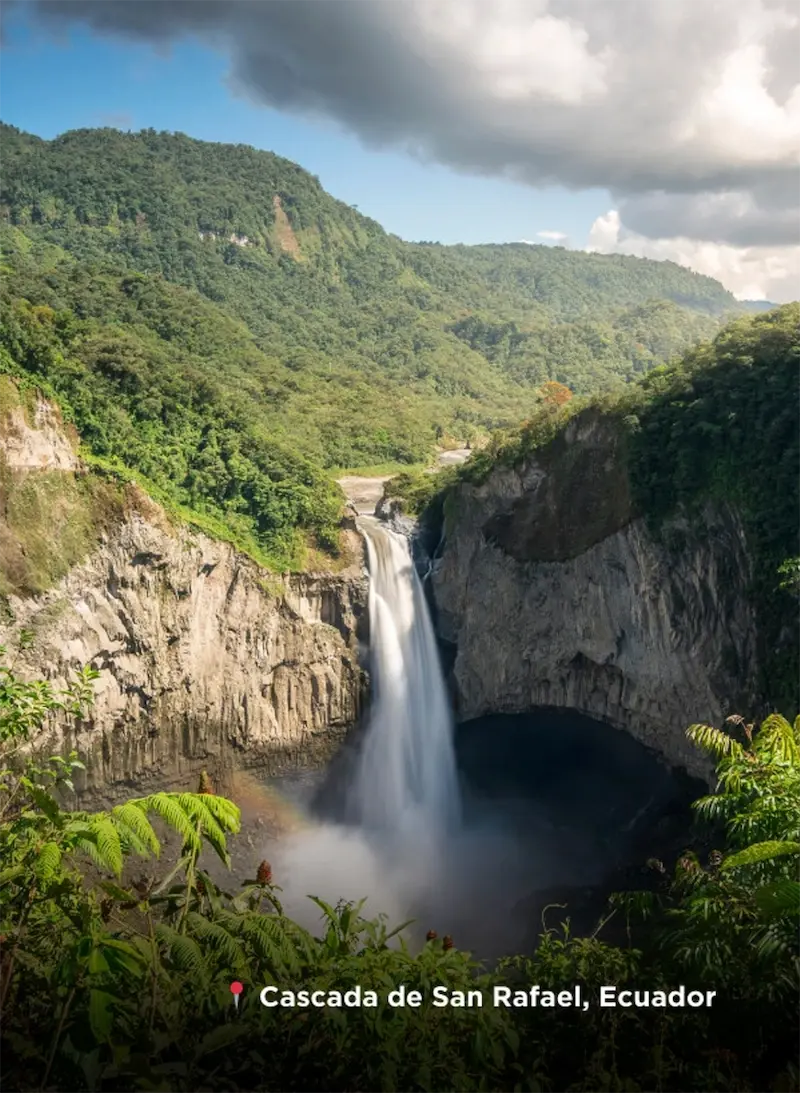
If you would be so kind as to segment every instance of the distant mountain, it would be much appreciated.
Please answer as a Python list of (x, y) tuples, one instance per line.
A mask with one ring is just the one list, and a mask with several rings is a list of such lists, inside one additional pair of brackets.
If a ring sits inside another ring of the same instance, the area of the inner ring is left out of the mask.
[(581, 394), (618, 387), (715, 332), (722, 317), (742, 309), (720, 283), (671, 263), (518, 244), (474, 247), (406, 243), (325, 192), (317, 179), (288, 160), (241, 145), (209, 144), (179, 134), (80, 129), (47, 142), (3, 124), (0, 130), (4, 329), (6, 366), (46, 379), (96, 456), (119, 460), (180, 501), (255, 535), (277, 557), (296, 556), (298, 526), (323, 543), (330, 543), (337, 504), (320, 469), (425, 460), (436, 441), (463, 440), (527, 417), (538, 404), (540, 385), (554, 378)]
[(739, 307), (746, 312), (762, 312), (772, 310), (778, 306), (773, 302), (762, 300), (746, 300), (744, 301), (739, 301)]

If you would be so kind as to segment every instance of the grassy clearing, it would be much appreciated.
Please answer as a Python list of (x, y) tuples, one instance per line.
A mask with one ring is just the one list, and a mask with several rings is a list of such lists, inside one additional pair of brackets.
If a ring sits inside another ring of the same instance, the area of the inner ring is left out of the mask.
[(102, 531), (122, 516), (125, 501), (122, 492), (113, 484), (91, 474), (78, 476), (58, 471), (43, 471), (32, 474), (13, 472), (0, 462), (0, 507), (4, 518), (0, 527), (0, 595), (35, 595), (49, 588), (87, 555), (97, 542)]

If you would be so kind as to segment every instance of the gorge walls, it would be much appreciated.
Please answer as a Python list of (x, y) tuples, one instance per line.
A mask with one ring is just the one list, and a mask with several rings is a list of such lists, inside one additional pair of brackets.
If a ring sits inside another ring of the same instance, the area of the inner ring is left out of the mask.
[[(74, 746), (87, 764), (84, 797), (101, 799), (136, 789), (190, 784), (202, 767), (221, 778), (231, 767), (257, 766), (271, 772), (328, 758), (359, 715), (365, 686), (357, 651), (366, 621), (367, 592), (360, 536), (352, 529), (345, 533), (351, 562), (342, 572), (278, 576), (267, 572), (232, 547), (176, 523), (135, 487), (130, 487), (81, 559), (48, 588), (29, 594), (6, 587), (0, 619), (0, 643), (12, 648), (21, 630), (32, 632), (32, 646), (15, 656), (15, 671), (22, 677), (45, 677), (57, 683), (86, 663), (99, 670), (91, 719), (71, 730), (57, 725), (36, 747), (65, 752)], [(0, 483), (0, 546), (9, 565), (25, 561), (26, 546), (19, 544), (7, 517), (16, 497), (40, 481), (29, 477), (46, 472), (71, 490), (82, 474), (65, 456), (59, 436), (52, 459), (46, 458), (47, 437), (40, 433), (33, 446), (34, 421), (25, 430), (24, 460), (20, 442), (7, 443), (8, 434), (20, 435), (6, 420)], [(59, 535), (52, 483), (48, 498), (53, 536)], [(36, 447), (36, 465), (47, 471), (31, 469), (31, 447)]]
[(751, 566), (741, 525), (731, 508), (709, 504), (691, 515), (674, 516), (657, 533), (635, 515), (617, 436), (600, 414), (575, 416), (553, 443), (526, 458), (517, 468), (497, 466), (481, 484), (460, 483), (445, 504), (445, 537), (431, 576), (441, 637), (457, 646), (453, 678), (459, 717), (464, 720), (490, 713), (518, 713), (539, 706), (571, 708), (626, 730), (675, 765), (701, 776), (709, 774), (702, 758), (685, 738), (685, 727), (698, 720), (718, 724), (728, 713), (752, 711), (756, 657), (755, 618), (746, 596)]

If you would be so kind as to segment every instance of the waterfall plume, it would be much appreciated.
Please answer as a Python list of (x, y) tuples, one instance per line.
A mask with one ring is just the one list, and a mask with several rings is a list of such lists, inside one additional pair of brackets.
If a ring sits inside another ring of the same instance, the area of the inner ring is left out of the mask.
[(453, 741), (453, 722), (433, 626), (421, 581), (416, 574), (407, 540), (373, 520), (365, 519), (361, 522), (367, 542), (370, 574), (369, 606), (372, 695), (370, 715), (354, 779), (349, 793), (352, 818), (371, 837), (398, 840), (423, 831), (430, 839), (452, 831), (459, 821), (459, 797)]

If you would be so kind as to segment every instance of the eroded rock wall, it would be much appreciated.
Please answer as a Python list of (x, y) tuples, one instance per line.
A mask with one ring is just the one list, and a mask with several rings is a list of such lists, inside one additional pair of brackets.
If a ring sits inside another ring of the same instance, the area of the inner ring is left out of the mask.
[[(90, 720), (74, 726), (58, 721), (34, 742), (34, 750), (65, 753), (75, 748), (88, 765), (77, 786), (84, 801), (111, 799), (134, 790), (192, 784), (202, 767), (224, 779), (232, 769), (255, 766), (271, 773), (326, 760), (358, 718), (365, 695), (365, 677), (359, 665), (359, 646), (367, 631), (367, 588), (362, 541), (352, 521), (345, 533), (348, 567), (337, 573), (271, 575), (232, 547), (174, 522), (139, 489), (124, 487), (101, 520), (86, 520), (86, 545), (61, 541), (66, 523), (52, 515), (49, 546), (57, 557), (70, 557), (44, 592), (6, 572), (0, 584), (0, 641), (12, 651), (15, 672), (24, 678), (46, 678), (61, 686), (83, 664), (99, 670)], [(62, 506), (87, 472), (76, 455), (77, 438), (67, 434), (57, 410), (41, 399), (28, 417), (12, 396), (0, 422), (0, 561), (10, 569), (48, 534), (47, 515), (34, 506), (37, 536), (22, 536), (20, 522), (8, 523), (7, 498), (48, 479), (46, 496)], [(23, 630), (33, 632), (32, 647), (13, 653)]]
[(676, 516), (656, 535), (634, 514), (615, 439), (600, 420), (574, 420), (555, 446), (541, 458), (530, 457), (517, 469), (497, 468), (482, 485), (462, 485), (446, 504), (445, 541), (431, 576), (441, 635), (458, 647), (452, 676), (461, 720), (493, 712), (522, 712), (536, 706), (567, 707), (609, 722), (659, 751), (670, 763), (707, 777), (710, 766), (685, 738), (686, 726), (699, 720), (718, 724), (730, 711), (746, 712), (755, 690), (756, 627), (746, 592), (751, 573), (744, 533), (734, 511), (714, 504), (691, 516)]
[(18, 662), (18, 670), (63, 681), (72, 669), (90, 663), (100, 671), (91, 721), (73, 731), (57, 730), (45, 746), (64, 752), (74, 746), (87, 761), (86, 788), (96, 795), (113, 795), (123, 787), (174, 784), (203, 767), (220, 772), (233, 766), (257, 766), (271, 772), (327, 759), (360, 714), (364, 682), (358, 659), (358, 635), (366, 612), (366, 587), (360, 564), (343, 574), (270, 576), (227, 544), (169, 525), (155, 505), (148, 511), (133, 511), (88, 557), (51, 590), (39, 597), (9, 600), (13, 619), (0, 628), (0, 642), (22, 627), (35, 632), (34, 646)]

